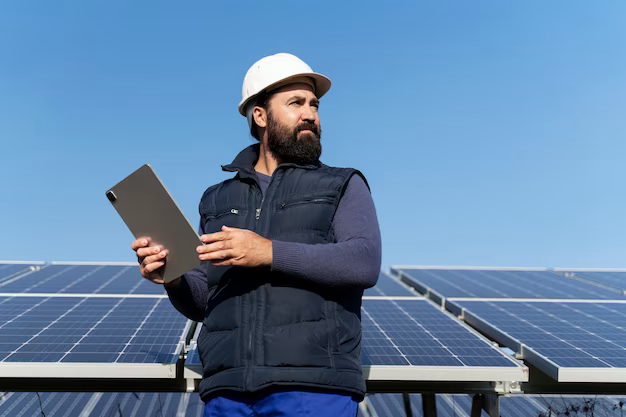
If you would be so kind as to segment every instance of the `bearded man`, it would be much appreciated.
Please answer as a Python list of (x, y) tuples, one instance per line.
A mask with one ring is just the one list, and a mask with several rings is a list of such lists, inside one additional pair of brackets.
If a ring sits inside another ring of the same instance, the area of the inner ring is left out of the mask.
[[(203, 323), (197, 344), (204, 372), (199, 391), (205, 405), (205, 416), (356, 416), (358, 403), (365, 395), (365, 382), (362, 375), (360, 307), (363, 290), (375, 285), (380, 270), (381, 256), (380, 234), (375, 209), (366, 180), (358, 170), (325, 166), (319, 160), (321, 153), (320, 98), (330, 89), (330, 80), (293, 55), (281, 53), (263, 58), (254, 64), (245, 75), (239, 112), (247, 118), (251, 134), (260, 142), (241, 151), (232, 163), (221, 167), (225, 171), (236, 173), (234, 177), (208, 188), (199, 205), (201, 239), (205, 244), (197, 248), (199, 259), (209, 262), (165, 285), (171, 302), (184, 316)], [(167, 250), (145, 237), (133, 241), (132, 248), (137, 252), (141, 275), (155, 283), (162, 284), (162, 267), (167, 260)]]

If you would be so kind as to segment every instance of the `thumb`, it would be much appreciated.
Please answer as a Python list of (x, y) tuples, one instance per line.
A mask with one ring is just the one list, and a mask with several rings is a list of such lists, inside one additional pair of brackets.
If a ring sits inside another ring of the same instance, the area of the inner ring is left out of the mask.
[(229, 227), (225, 225), (222, 226), (222, 231), (231, 231), (235, 229), (230, 227)]

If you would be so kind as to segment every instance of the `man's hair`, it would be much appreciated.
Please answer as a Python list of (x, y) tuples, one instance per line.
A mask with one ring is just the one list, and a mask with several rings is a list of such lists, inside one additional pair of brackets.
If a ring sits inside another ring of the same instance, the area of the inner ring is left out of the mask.
[[(256, 98), (255, 103), (250, 105), (261, 107), (268, 112), (268, 102), (271, 95), (265, 91), (260, 92)], [(250, 126), (250, 133), (253, 137), (259, 141), (261, 140), (260, 137), (258, 127), (256, 123), (252, 117), (252, 122)]]

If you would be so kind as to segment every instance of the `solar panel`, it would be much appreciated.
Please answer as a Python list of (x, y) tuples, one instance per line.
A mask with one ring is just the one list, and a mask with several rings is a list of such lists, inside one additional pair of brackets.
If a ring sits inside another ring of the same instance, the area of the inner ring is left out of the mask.
[(111, 417), (116, 416), (151, 417), (167, 417), (171, 416), (202, 417), (204, 412), (204, 404), (196, 393), (182, 393), (162, 392), (158, 393), (146, 392), (109, 393), (43, 392), (38, 394), (34, 392), (7, 392), (0, 396), (0, 417), (41, 417), (43, 412), (46, 417)]
[(363, 364), (368, 365), (400, 365), (459, 366), (474, 366), (517, 367), (516, 363), (482, 340), (451, 316), (443, 313), (426, 300), (402, 300), (396, 301), (380, 300), (364, 300), (362, 311), (363, 345)]
[(376, 285), (372, 288), (366, 289), (363, 296), (414, 296), (417, 294), (412, 291), (403, 283), (385, 273), (381, 272)]
[(58, 265), (50, 265), (17, 279), (0, 282), (0, 293), (31, 293), (52, 294), (56, 293), (79, 294), (164, 294), (164, 288), (160, 285), (156, 285), (141, 277), (137, 265), (97, 265), (62, 264)]
[[(57, 296), (53, 297), (0, 297), (0, 377), (29, 374), (19, 366), (29, 362), (41, 368), (42, 364), (54, 365), (47, 368), (53, 378), (62, 364), (73, 363), (97, 365), (91, 368), (85, 366), (61, 369), (74, 371), (77, 376), (85, 377), (87, 372), (95, 372), (92, 377), (106, 376), (95, 371), (102, 364), (160, 365), (154, 369), (163, 377), (175, 377), (173, 373), (188, 325), (188, 320), (178, 313), (165, 297), (157, 296), (142, 298), (90, 298)], [(135, 373), (134, 378), (143, 376)], [(173, 365), (168, 368), (161, 365)], [(38, 376), (46, 376), (42, 372)]]
[(539, 367), (560, 382), (626, 382), (626, 303), (613, 302), (528, 302), (500, 301), (493, 302), (480, 301), (457, 301), (456, 303), (466, 310), (464, 314), (466, 320), (497, 340), (522, 353), (525, 358)]
[(572, 279), (550, 271), (542, 270), (500, 270), (478, 269), (449, 269), (393, 268), (394, 273), (399, 274), (411, 284), (424, 291), (428, 288), (445, 297), (506, 298), (540, 298), (563, 299), (626, 299), (624, 295), (616, 291)]
[[(436, 380), (465, 381), (526, 380), (524, 368), (473, 332), (452, 316), (442, 311), (430, 302), (416, 296), (414, 300), (367, 299), (363, 301), (362, 314), (362, 359), (369, 380)], [(201, 378), (200, 359), (194, 343), (187, 356), (185, 373), (187, 378)]]

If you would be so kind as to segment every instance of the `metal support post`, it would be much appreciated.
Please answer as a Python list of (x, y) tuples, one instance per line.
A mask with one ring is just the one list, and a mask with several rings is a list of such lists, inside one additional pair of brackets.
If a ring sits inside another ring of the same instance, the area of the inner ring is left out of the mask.
[(474, 394), (472, 402), (472, 407), (470, 417), (480, 417), (483, 410), (491, 417), (500, 417), (500, 411), (499, 394)]
[(403, 400), (405, 408), (405, 413), (407, 417), (413, 417), (411, 406), (410, 394), (405, 392), (406, 393), (402, 393)]
[(434, 393), (422, 393), (422, 397), (423, 417), (436, 417), (437, 415), (436, 401), (436, 397)]
[(471, 410), (470, 417), (480, 417), (482, 412), (482, 409), (483, 399), (481, 394), (474, 394), (472, 400), (472, 406)]
[(500, 401), (499, 403), (500, 396), (494, 393), (494, 394), (488, 393), (490, 394), (482, 394), (483, 398), (483, 408), (487, 413), (491, 417), (500, 417)]

